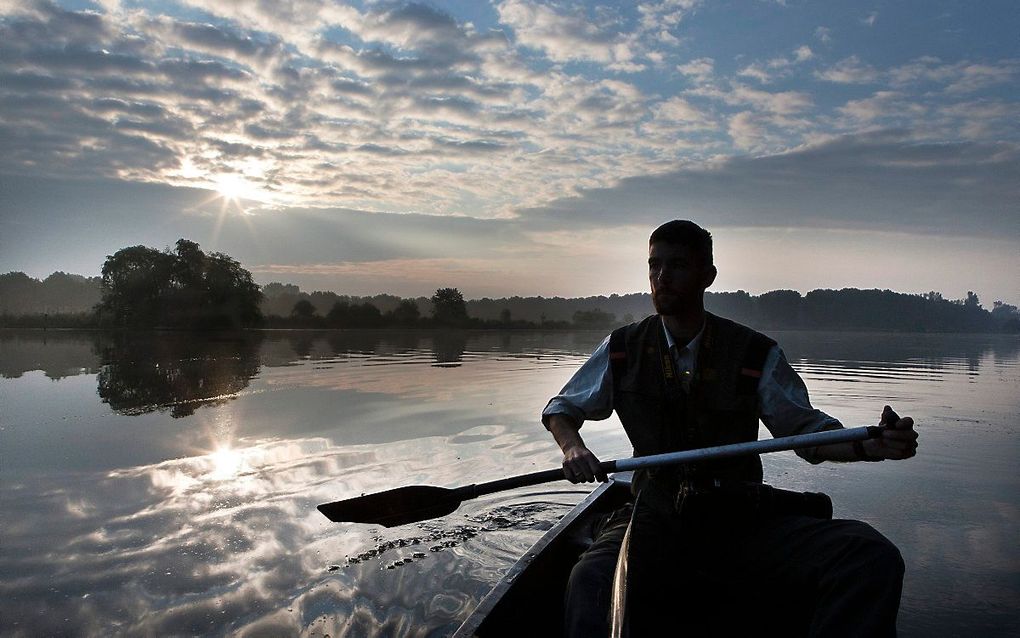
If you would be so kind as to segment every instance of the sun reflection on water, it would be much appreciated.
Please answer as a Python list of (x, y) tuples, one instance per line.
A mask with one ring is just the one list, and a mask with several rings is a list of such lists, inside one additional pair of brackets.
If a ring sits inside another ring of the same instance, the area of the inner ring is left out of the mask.
[(235, 478), (241, 474), (246, 468), (246, 461), (244, 451), (227, 447), (223, 447), (208, 455), (212, 463), (212, 471), (208, 474), (208, 478), (212, 480), (226, 480)]

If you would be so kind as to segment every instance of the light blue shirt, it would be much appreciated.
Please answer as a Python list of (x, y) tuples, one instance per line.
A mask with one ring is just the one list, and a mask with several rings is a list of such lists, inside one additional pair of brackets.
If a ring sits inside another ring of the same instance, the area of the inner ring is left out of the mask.
[[(757, 389), (760, 409), (759, 417), (773, 436), (780, 437), (843, 428), (838, 420), (811, 406), (806, 386), (801, 378), (788, 362), (783, 351), (775, 345), (767, 354)], [(557, 395), (550, 400), (542, 413), (542, 422), (548, 426), (548, 417), (553, 414), (566, 414), (580, 426), (586, 420), (602, 420), (608, 418), (613, 412), (612, 371), (609, 358), (609, 337), (607, 336)], [(668, 347), (683, 385), (688, 388), (696, 366), (703, 329), (685, 346), (679, 347), (669, 330), (664, 327)], [(798, 455), (813, 463), (822, 462), (814, 454), (814, 448), (796, 451)]]

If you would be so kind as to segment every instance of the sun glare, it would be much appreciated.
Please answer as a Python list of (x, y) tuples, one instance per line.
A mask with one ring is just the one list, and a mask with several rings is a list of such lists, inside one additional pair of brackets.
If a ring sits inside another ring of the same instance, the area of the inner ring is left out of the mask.
[(262, 194), (257, 186), (242, 177), (235, 175), (222, 175), (215, 180), (215, 186), (216, 190), (224, 200), (232, 202), (238, 202), (242, 200), (254, 200), (259, 201), (263, 199)]
[(241, 451), (228, 448), (221, 448), (209, 455), (209, 457), (212, 462), (212, 469), (209, 476), (214, 480), (224, 480), (236, 477), (242, 471), (244, 464), (244, 457)]

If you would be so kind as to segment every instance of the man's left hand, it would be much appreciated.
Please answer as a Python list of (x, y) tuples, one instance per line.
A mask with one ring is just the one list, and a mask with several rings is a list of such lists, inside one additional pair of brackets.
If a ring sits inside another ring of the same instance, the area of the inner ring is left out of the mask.
[(890, 414), (895, 415), (889, 406), (885, 407), (882, 418), (881, 425), (883, 425), (881, 436), (863, 442), (863, 448), (869, 458), (899, 460), (910, 458), (916, 455), (918, 444), (918, 434), (914, 427), (914, 423), (911, 417), (898, 418), (892, 423), (887, 423)]

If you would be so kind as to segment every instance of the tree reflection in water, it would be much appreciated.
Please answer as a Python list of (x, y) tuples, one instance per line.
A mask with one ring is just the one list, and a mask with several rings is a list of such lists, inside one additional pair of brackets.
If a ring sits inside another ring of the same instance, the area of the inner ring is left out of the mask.
[(198, 338), (186, 333), (168, 333), (157, 336), (121, 335), (114, 339), (95, 342), (102, 364), (98, 376), (98, 395), (116, 412), (127, 415), (136, 415), (156, 411), (167, 411), (175, 418), (191, 416), (200, 405), (215, 405), (227, 402), (248, 386), (250, 379), (260, 371), (259, 351), (262, 337), (259, 333), (238, 333)]
[(456, 367), (460, 365), (467, 345), (467, 334), (462, 331), (455, 331), (445, 332), (435, 333), (433, 344), (435, 361), (437, 367)]

